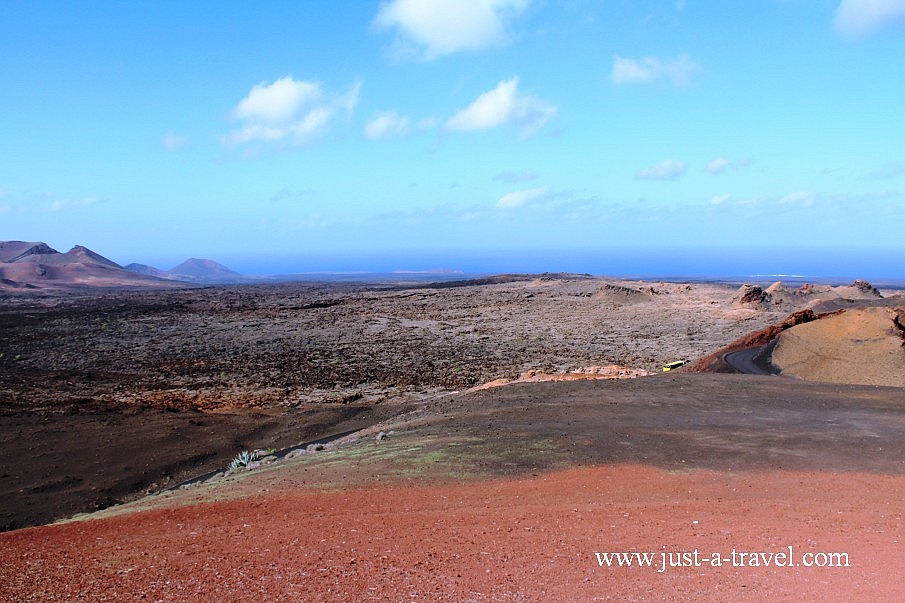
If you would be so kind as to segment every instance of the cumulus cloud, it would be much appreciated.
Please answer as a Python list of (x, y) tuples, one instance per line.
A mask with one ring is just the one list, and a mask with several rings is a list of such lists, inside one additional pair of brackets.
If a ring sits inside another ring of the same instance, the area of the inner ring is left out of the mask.
[(512, 209), (520, 207), (532, 202), (543, 200), (548, 198), (552, 195), (550, 187), (536, 188), (511, 192), (504, 195), (497, 202), (496, 207), (500, 209)]
[(393, 30), (397, 32), (396, 49), (400, 54), (418, 57), (427, 60), (458, 52), (479, 50), (504, 43), (509, 37), (510, 22), (529, 6), (531, 0), (391, 0), (381, 4), (372, 26), (380, 31)]
[(232, 116), (240, 125), (224, 137), (224, 142), (232, 146), (255, 142), (288, 142), (294, 144), (302, 144), (326, 129), (339, 111), (351, 112), (357, 104), (360, 94), (360, 82), (355, 82), (346, 93), (333, 98), (326, 98), (319, 82), (296, 80), (289, 75), (270, 83), (261, 83), (253, 87), (246, 97), (241, 100), (232, 111)]
[(296, 80), (288, 75), (269, 84), (261, 83), (253, 87), (246, 97), (240, 101), (233, 111), (233, 115), (239, 119), (253, 121), (266, 124), (280, 125), (295, 118), (304, 107), (319, 101), (322, 96), (320, 83)]
[(402, 116), (393, 111), (379, 113), (370, 119), (365, 126), (365, 136), (370, 139), (374, 140), (398, 137), (408, 134), (410, 127), (410, 119), (406, 116)]
[(736, 170), (751, 166), (752, 160), (748, 158), (735, 159), (735, 160), (723, 157), (719, 157), (710, 161), (706, 166), (706, 170), (712, 174), (720, 174), (730, 170)]
[(687, 54), (683, 54), (671, 60), (663, 60), (653, 57), (646, 57), (639, 59), (631, 59), (618, 56), (614, 56), (611, 74), (611, 82), (615, 85), (648, 84), (661, 80), (665, 80), (677, 86), (686, 86), (700, 70), (700, 66), (689, 58)]
[(870, 34), (888, 25), (895, 24), (905, 26), (905, 0), (842, 0), (837, 9), (834, 23), (837, 31), (849, 36), (862, 36)]
[(447, 129), (453, 131), (468, 131), (488, 129), (506, 125), (520, 126), (526, 135), (541, 128), (557, 111), (556, 107), (534, 96), (519, 93), (518, 89), (519, 77), (513, 77), (508, 80), (502, 81), (492, 90), (481, 94), (474, 102), (451, 117), (446, 124)]
[(637, 174), (637, 178), (643, 180), (675, 180), (685, 174), (688, 168), (688, 163), (682, 160), (666, 159), (653, 166), (643, 169)]

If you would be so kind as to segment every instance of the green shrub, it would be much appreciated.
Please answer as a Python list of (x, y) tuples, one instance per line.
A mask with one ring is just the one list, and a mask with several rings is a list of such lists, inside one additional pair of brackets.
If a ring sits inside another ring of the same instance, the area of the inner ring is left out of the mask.
[(239, 453), (231, 462), (229, 468), (232, 469), (237, 469), (241, 467), (245, 467), (252, 462), (259, 460), (258, 454), (255, 452), (246, 450)]

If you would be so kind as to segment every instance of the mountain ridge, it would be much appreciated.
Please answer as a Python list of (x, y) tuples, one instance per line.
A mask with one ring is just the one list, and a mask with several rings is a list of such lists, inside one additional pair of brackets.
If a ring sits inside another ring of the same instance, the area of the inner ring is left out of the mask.
[(187, 283), (174, 281), (132, 271), (82, 245), (76, 245), (63, 254), (44, 242), (0, 241), (0, 291), (58, 292), (94, 288), (169, 288), (191, 286)]
[(245, 277), (239, 273), (232, 270), (224, 265), (209, 259), (190, 258), (167, 271), (171, 274), (205, 280), (214, 279), (244, 279)]

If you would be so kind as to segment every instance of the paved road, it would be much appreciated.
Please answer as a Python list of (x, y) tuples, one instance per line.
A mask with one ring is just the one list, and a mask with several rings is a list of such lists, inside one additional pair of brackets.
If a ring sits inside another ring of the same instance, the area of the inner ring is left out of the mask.
[(768, 375), (774, 374), (756, 360), (757, 355), (763, 351), (763, 347), (755, 347), (728, 353), (723, 356), (724, 361), (729, 365), (744, 374)]

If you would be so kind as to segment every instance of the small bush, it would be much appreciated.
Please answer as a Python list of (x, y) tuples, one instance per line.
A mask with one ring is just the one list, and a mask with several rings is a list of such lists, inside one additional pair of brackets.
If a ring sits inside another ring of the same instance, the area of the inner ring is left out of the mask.
[(245, 467), (252, 462), (259, 460), (259, 457), (256, 451), (247, 451), (247, 450), (239, 453), (230, 464), (229, 469), (237, 469), (241, 467)]

